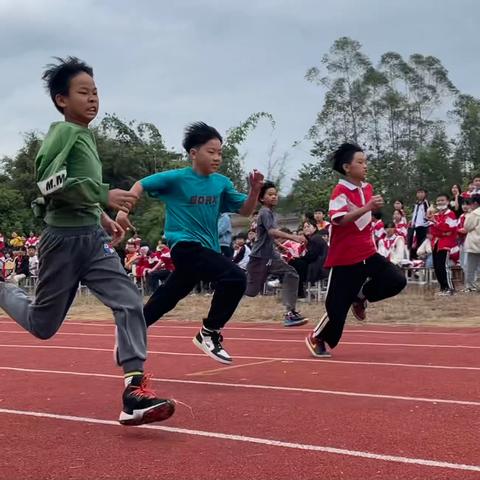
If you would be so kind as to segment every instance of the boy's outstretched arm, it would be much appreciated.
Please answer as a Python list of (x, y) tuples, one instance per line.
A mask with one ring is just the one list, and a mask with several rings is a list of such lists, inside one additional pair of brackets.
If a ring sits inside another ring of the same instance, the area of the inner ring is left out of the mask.
[[(126, 212), (127, 211), (118, 211), (116, 218), (116, 222), (126, 231), (135, 230), (135, 228), (130, 221), (129, 216), (130, 211)], [(144, 191), (143, 187), (140, 181), (137, 181), (130, 190), (130, 193), (134, 194), (138, 200), (140, 199)]]
[(238, 213), (243, 216), (250, 216), (256, 208), (258, 201), (258, 197), (262, 186), (264, 181), (264, 175), (257, 170), (253, 170), (249, 175), (249, 187), (250, 187), (247, 199), (245, 201), (242, 206), (239, 210)]
[(332, 218), (332, 222), (336, 223), (338, 225), (344, 225), (351, 222), (355, 221), (366, 213), (373, 210), (377, 210), (383, 207), (384, 203), (383, 198), (379, 195), (374, 195), (367, 204), (362, 207), (357, 208), (342, 215), (336, 218), (338, 219)]

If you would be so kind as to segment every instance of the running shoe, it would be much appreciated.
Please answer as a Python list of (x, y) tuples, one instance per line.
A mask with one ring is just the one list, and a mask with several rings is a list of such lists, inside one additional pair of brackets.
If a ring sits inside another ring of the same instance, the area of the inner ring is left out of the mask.
[(134, 426), (156, 422), (163, 421), (171, 417), (175, 410), (175, 401), (173, 400), (158, 398), (153, 390), (149, 387), (150, 375), (141, 374), (132, 376), (131, 382), (125, 389), (123, 395), (123, 409), (119, 417), (119, 423), (126, 426)]
[(233, 360), (223, 347), (222, 345), (223, 337), (219, 331), (208, 331), (203, 327), (193, 339), (194, 346), (196, 346), (210, 357), (219, 362), (225, 364), (231, 364)]

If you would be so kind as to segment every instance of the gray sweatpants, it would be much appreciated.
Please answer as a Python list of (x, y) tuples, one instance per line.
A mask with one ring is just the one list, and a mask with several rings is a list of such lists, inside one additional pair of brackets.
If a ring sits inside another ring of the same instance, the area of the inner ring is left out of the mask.
[(468, 252), (466, 258), (465, 284), (466, 288), (478, 288), (475, 282), (476, 278), (476, 274), (480, 267), (480, 253), (472, 253)]
[(146, 326), (143, 314), (143, 305), (139, 291), (126, 274), (116, 253), (108, 247), (106, 234), (100, 226), (74, 228), (61, 228), (47, 227), (42, 234), (39, 246), (39, 269), (35, 300), (31, 299), (23, 290), (12, 284), (0, 283), (0, 307), (21, 326), (38, 338), (47, 339), (53, 336), (61, 326), (74, 299), (80, 282), (84, 283), (101, 302), (112, 309), (118, 332), (118, 354), (120, 363), (125, 372), (143, 371), (143, 364), (146, 358)]
[(278, 257), (270, 260), (262, 258), (250, 257), (247, 267), (247, 286), (245, 294), (250, 297), (254, 297), (259, 294), (269, 274), (274, 275), (283, 276), (282, 289), (282, 302), (288, 312), (295, 310), (297, 301), (299, 276), (294, 267), (288, 264)]

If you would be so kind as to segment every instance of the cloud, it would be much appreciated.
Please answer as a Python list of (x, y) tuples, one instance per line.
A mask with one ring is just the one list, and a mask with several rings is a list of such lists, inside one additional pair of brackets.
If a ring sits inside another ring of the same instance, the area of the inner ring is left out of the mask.
[[(270, 0), (237, 2), (214, 0), (205, 0), (173, 2), (148, 0), (131, 1), (119, 0), (73, 2), (65, 0), (0, 0), (0, 43), (3, 47), (0, 54), (0, 109), (3, 119), (0, 129), (0, 154), (12, 154), (22, 143), (21, 132), (32, 130), (46, 131), (50, 122), (57, 120), (57, 115), (42, 87), (40, 77), (42, 68), (52, 56), (76, 55), (88, 61), (94, 68), (101, 96), (101, 111), (115, 113), (124, 118), (155, 122), (169, 145), (180, 149), (183, 126), (190, 121), (202, 119), (224, 130), (236, 125), (256, 111), (268, 111), (274, 115), (278, 125), (274, 132), (265, 124), (250, 136), (245, 148), (247, 168), (262, 164), (273, 141), (277, 139), (279, 152), (289, 149), (293, 142), (303, 138), (322, 105), (322, 90), (305, 81), (304, 74), (309, 67), (320, 64), (321, 57), (338, 37), (347, 35), (360, 41), (375, 63), (383, 52), (393, 50), (407, 56), (416, 52), (438, 56), (449, 70), (452, 80), (463, 91), (480, 96), (477, 29), (474, 23), (480, 12), (480, 4), (472, 0), (455, 1), (371, 0), (304, 1)], [(292, 178), (302, 162), (308, 161), (308, 144), (291, 151), (287, 174)]]

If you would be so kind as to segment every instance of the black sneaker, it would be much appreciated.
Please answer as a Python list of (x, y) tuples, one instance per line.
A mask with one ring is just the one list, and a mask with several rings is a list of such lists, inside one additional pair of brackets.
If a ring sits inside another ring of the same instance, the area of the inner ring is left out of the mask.
[(351, 307), (351, 311), (355, 318), (359, 321), (365, 321), (367, 317), (366, 309), (367, 311), (368, 302), (366, 298), (362, 299), (357, 299), (353, 303)]
[(319, 358), (331, 358), (331, 353), (327, 349), (324, 341), (314, 336), (314, 333), (312, 332), (305, 338), (305, 342), (307, 347), (313, 356)]
[(175, 410), (175, 401), (167, 399), (162, 399), (158, 398), (153, 390), (149, 386), (150, 375), (133, 375), (130, 385), (125, 388), (123, 395), (123, 409), (119, 418), (119, 423), (128, 426), (134, 426), (156, 422), (165, 420), (171, 417)]
[(299, 326), (303, 325), (308, 322), (308, 319), (304, 317), (298, 312), (294, 311), (289, 311), (291, 312), (286, 313), (284, 319), (284, 326), (287, 327)]
[(230, 356), (225, 350), (222, 345), (223, 337), (218, 331), (206, 332), (202, 329), (193, 339), (193, 343), (201, 350), (209, 356), (215, 360), (221, 363), (227, 364), (231, 364), (233, 360)]

